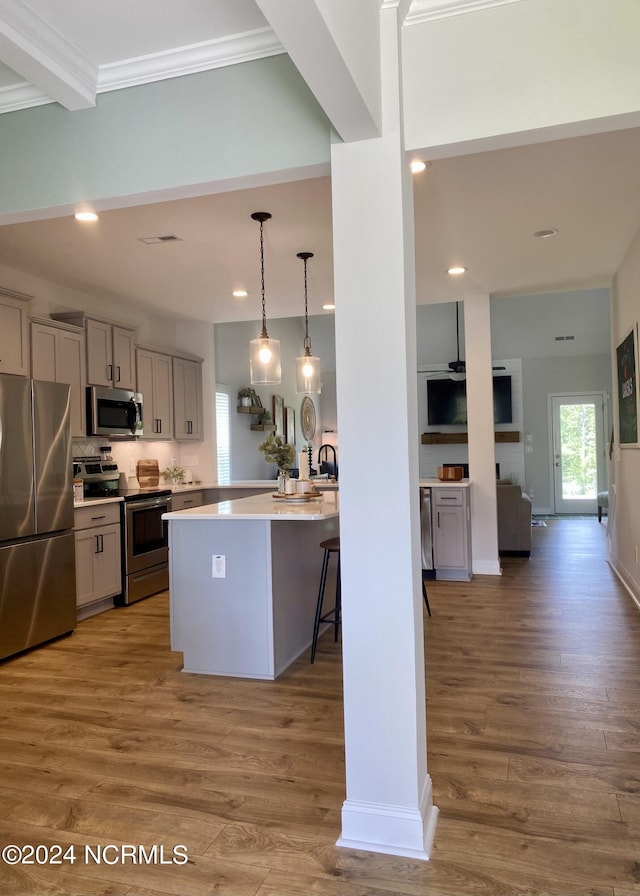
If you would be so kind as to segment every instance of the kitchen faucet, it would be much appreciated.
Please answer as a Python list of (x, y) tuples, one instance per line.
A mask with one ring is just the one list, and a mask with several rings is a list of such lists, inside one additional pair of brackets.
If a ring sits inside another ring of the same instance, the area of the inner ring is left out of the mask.
[[(338, 476), (337, 454), (334, 446), (330, 444), (322, 444), (318, 451), (318, 465), (319, 471), (322, 475), (323, 469), (323, 462), (334, 469), (327, 471), (334, 476), (337, 482)], [(333, 461), (327, 461), (326, 454), (330, 451), (333, 457)], [(324, 461), (323, 460), (323, 451), (325, 452)]]

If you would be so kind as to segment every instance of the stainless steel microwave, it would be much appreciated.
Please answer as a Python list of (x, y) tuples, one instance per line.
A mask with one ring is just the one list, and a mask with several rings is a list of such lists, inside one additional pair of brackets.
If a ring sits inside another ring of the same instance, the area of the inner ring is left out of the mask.
[(87, 436), (139, 436), (143, 434), (143, 396), (136, 392), (97, 386), (89, 386), (86, 393), (87, 417)]

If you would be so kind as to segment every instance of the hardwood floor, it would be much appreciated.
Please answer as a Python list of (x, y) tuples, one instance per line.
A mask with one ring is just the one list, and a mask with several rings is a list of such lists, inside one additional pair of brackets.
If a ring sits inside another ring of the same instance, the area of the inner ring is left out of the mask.
[[(320, 641), (314, 666), (305, 655), (274, 683), (186, 675), (180, 672), (181, 656), (169, 651), (167, 594), (85, 620), (72, 636), (0, 665), (0, 844), (75, 845), (76, 864), (0, 866), (0, 894), (75, 896), (310, 896), (543, 896), (629, 896), (640, 891), (639, 834), (640, 724), (638, 718), (640, 613), (604, 561), (604, 525), (584, 520), (550, 520), (546, 528), (534, 528), (532, 559), (504, 558), (502, 577), (478, 577), (470, 583), (429, 583), (432, 618), (426, 618), (428, 763), (440, 816), (432, 860), (428, 863), (336, 848), (344, 790), (340, 648), (329, 634)], [(165, 865), (113, 861), (117, 851), (106, 852), (106, 861), (83, 860), (85, 846), (163, 845)], [(187, 846), (189, 864), (170, 864), (175, 844)]]

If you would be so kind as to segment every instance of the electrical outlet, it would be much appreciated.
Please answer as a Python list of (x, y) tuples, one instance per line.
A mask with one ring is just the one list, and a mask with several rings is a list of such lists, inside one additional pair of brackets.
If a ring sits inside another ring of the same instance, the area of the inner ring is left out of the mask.
[(212, 555), (212, 578), (226, 578), (226, 555)]

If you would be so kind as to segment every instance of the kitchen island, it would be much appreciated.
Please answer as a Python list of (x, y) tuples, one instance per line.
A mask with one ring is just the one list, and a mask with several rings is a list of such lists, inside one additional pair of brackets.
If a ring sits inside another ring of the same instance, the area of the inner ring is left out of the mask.
[[(319, 542), (339, 534), (339, 499), (337, 490), (300, 503), (266, 493), (165, 514), (163, 518), (169, 522), (170, 612), (172, 650), (183, 652), (185, 672), (273, 680), (311, 644), (322, 557)], [(328, 577), (325, 602), (331, 608), (335, 590), (335, 576)]]

